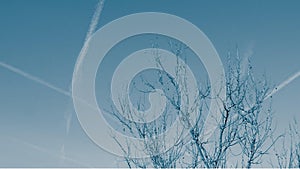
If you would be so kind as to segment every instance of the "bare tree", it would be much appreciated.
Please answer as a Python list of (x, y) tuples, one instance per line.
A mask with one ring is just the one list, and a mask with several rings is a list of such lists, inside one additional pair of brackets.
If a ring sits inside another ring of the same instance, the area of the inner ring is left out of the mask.
[[(253, 75), (252, 67), (249, 61), (246, 69), (242, 67), (241, 68), (242, 62), (237, 51), (236, 57), (232, 59), (229, 54), (228, 60), (227, 81), (226, 85), (227, 93), (226, 99), (222, 101), (223, 105), (219, 107), (221, 114), (221, 119), (213, 137), (208, 140), (204, 140), (199, 137), (199, 133), (198, 126), (195, 127), (197, 132), (191, 132), (195, 145), (199, 151), (195, 155), (199, 156), (202, 166), (209, 168), (234, 167), (234, 166), (251, 168), (253, 164), (259, 164), (263, 156), (267, 154), (271, 147), (273, 147), (278, 138), (274, 140), (271, 139), (272, 134), (274, 133), (272, 123), (272, 112), (270, 107), (265, 110), (266, 105), (265, 100), (269, 91), (268, 84), (264, 81), (255, 81)], [(240, 151), (241, 153), (234, 154), (233, 151)], [(236, 156), (240, 156), (240, 158), (233, 158)], [(212, 98), (216, 100), (221, 98)], [(236, 159), (234, 163), (232, 159)], [(270, 144), (267, 147), (266, 143)]]
[(239, 124), (240, 126), (238, 134), (238, 142), (240, 146), (242, 153), (242, 167), (250, 168), (254, 165), (262, 163), (262, 157), (269, 153), (269, 150), (273, 147), (276, 142), (281, 136), (277, 136), (274, 140), (272, 137), (274, 134), (274, 126), (272, 126), (272, 121), (273, 115), (271, 105), (266, 102), (269, 92), (269, 85), (265, 79), (256, 81), (254, 79), (252, 68), (251, 64), (248, 65), (248, 69), (247, 74), (242, 80), (240, 76), (241, 69), (240, 64), (238, 64), (235, 73), (235, 82), (229, 82), (231, 83), (235, 83), (237, 87), (228, 89), (229, 95), (231, 95), (231, 92), (236, 92), (235, 97), (240, 98), (235, 101), (231, 99), (233, 97), (229, 97), (229, 99), (232, 104), (237, 106), (236, 112), (239, 116), (241, 120)]
[[(160, 168), (183, 167), (195, 168), (199, 167), (212, 168), (239, 167), (243, 167), (250, 168), (257, 164), (261, 163), (263, 156), (267, 155), (269, 151), (274, 145), (278, 138), (273, 139), (274, 129), (272, 125), (272, 115), (271, 106), (266, 104), (265, 100), (269, 91), (269, 87), (265, 80), (255, 80), (250, 62), (246, 63), (247, 68), (245, 70), (237, 52), (235, 57), (228, 56), (228, 67), (226, 77), (226, 98), (224, 99), (218, 96), (212, 98), (210, 85), (207, 83), (201, 85), (201, 90), (195, 96), (194, 101), (190, 101), (190, 104), (195, 104), (192, 109), (196, 109), (199, 113), (196, 120), (196, 124), (192, 124), (189, 113), (194, 110), (186, 109), (180, 109), (180, 103), (176, 97), (165, 96), (171, 105), (175, 107), (182, 123), (190, 129), (189, 137), (184, 137), (179, 130), (177, 139), (175, 146), (163, 153), (158, 153), (166, 147), (166, 139), (159, 140), (154, 136), (167, 130), (168, 117), (164, 117), (159, 123), (153, 123), (149, 124), (145, 123), (127, 122), (121, 119), (115, 111), (112, 112), (122, 125), (127, 128), (131, 134), (145, 139), (143, 151), (150, 156), (145, 159), (134, 159), (129, 156), (130, 146), (126, 146), (119, 144), (125, 155), (125, 160), (129, 167), (139, 167), (143, 168), (150, 167)], [(213, 99), (217, 99), (223, 104), (218, 107), (221, 119), (216, 118), (217, 127), (211, 138), (205, 139), (202, 134), (205, 115), (209, 109), (209, 104)], [(184, 89), (188, 87), (185, 75), (186, 68), (183, 65), (177, 64), (177, 77), (168, 77), (165, 80), (169, 81), (176, 86), (180, 84), (185, 87), (176, 92), (187, 98), (194, 93), (189, 93)], [(128, 100), (122, 100), (122, 111), (130, 117), (134, 113), (128, 106)], [(171, 45), (171, 50), (178, 57), (183, 54), (185, 47), (181, 45), (177, 45), (175, 49)], [(149, 88), (154, 89), (152, 84), (145, 81), (144, 82)], [(163, 66), (158, 59), (158, 66), (163, 70)], [(126, 151), (123, 147), (129, 147)], [(173, 82), (175, 78), (178, 82)]]
[[(172, 85), (173, 89), (171, 90), (173, 93), (163, 95), (167, 98), (168, 105), (164, 111), (168, 113), (163, 113), (160, 120), (149, 123), (140, 115), (130, 108), (128, 100), (124, 97), (120, 98), (119, 102), (120, 102), (122, 114), (126, 114), (128, 120), (121, 118), (119, 113), (113, 107), (111, 113), (122, 125), (132, 136), (143, 139), (143, 147), (142, 151), (150, 157), (146, 158), (132, 158), (129, 153), (132, 153), (131, 147), (134, 146), (129, 143), (125, 145), (120, 144), (119, 140), (115, 139), (124, 153), (126, 164), (127, 162), (128, 167), (135, 167), (144, 168), (148, 167), (161, 168), (175, 168), (182, 162), (179, 162), (184, 155), (185, 151), (185, 140), (180, 129), (177, 130), (178, 136), (174, 146), (167, 150), (167, 144), (169, 144), (163, 133), (159, 140), (157, 136), (166, 131), (168, 127), (168, 122), (175, 117), (171, 117), (170, 114), (177, 115), (184, 118), (182, 121), (189, 121), (185, 111), (180, 110), (180, 102), (178, 94), (179, 86), (175, 79), (168, 74), (164, 74), (158, 71), (157, 74), (157, 79), (153, 80), (156, 82), (149, 82), (145, 77), (140, 77), (140, 81), (147, 87), (141, 90), (137, 85), (135, 89), (142, 93), (147, 94), (155, 92), (155, 85), (165, 86)], [(178, 62), (177, 64), (176, 71), (177, 80), (180, 81), (181, 85), (187, 85), (185, 79), (179, 79), (184, 77), (185, 67)], [(156, 60), (158, 69), (164, 70), (164, 67), (160, 60), (159, 53), (158, 54), (155, 47), (153, 51), (157, 56)], [(180, 56), (183, 46), (182, 44), (175, 47), (181, 49), (174, 49), (176, 56)], [(145, 107), (144, 103), (139, 103), (137, 107)], [(134, 115), (139, 117), (138, 123), (134, 118)], [(167, 89), (163, 89), (165, 93), (171, 87), (167, 87)], [(186, 91), (180, 91), (184, 96)], [(169, 112), (174, 111), (176, 112)]]
[[(281, 148), (278, 148), (274, 147), (275, 156), (277, 161), (277, 166), (280, 168), (300, 168), (300, 139), (299, 128), (298, 124), (296, 120), (295, 120), (289, 125), (289, 129), (287, 133), (286, 131), (286, 134), (279, 144), (281, 144)], [(273, 162), (272, 165), (274, 166)], [(288, 145), (287, 143), (288, 141)]]

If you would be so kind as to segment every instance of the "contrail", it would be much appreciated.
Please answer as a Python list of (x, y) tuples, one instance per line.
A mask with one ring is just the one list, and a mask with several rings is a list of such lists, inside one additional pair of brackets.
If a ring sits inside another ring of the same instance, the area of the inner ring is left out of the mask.
[(39, 78), (29, 74), (17, 68), (0, 61), (0, 66), (4, 67), (5, 68), (22, 76), (26, 78), (36, 82), (43, 85), (60, 93), (67, 96), (72, 97), (71, 93), (66, 91), (51, 84)]
[[(0, 61), (0, 66), (1, 66), (7, 69), (24, 77), (28, 79), (38, 83), (55, 91), (64, 95), (69, 96), (67, 97), (72, 97), (71, 93), (62, 89), (59, 88), (39, 78), (29, 74), (23, 71), (12, 66), (7, 64)], [(43, 152), (49, 154), (50, 154), (47, 150), (32, 144), (26, 142), (22, 142), (24, 144), (41, 152)], [(71, 162), (82, 165), (75, 160), (69, 158), (65, 156), (65, 155), (64, 151), (59, 157), (63, 160), (71, 161)], [(69, 132), (71, 116), (72, 115), (68, 116), (67, 117), (67, 133)], [(13, 138), (9, 138), (12, 140), (16, 141), (21, 142)], [(85, 164), (84, 166), (86, 166)]]
[(89, 26), (89, 29), (86, 35), (82, 50), (81, 51), (79, 55), (78, 60), (75, 65), (75, 71), (73, 72), (77, 73), (77, 71), (82, 62), (82, 61), (86, 54), (87, 50), (89, 47), (89, 40), (92, 34), (94, 33), (98, 23), (100, 16), (101, 15), (105, 0), (99, 0), (95, 11)]
[[(99, 0), (98, 5), (97, 3), (96, 9), (94, 13), (91, 21), (89, 27), (89, 29), (86, 35), (84, 42), (83, 47), (78, 57), (78, 60), (75, 65), (75, 69), (74, 72), (77, 73), (77, 71), (82, 62), (86, 54), (87, 50), (89, 46), (89, 40), (92, 35), (95, 31), (101, 14), (103, 9), (105, 0)], [(68, 134), (72, 116), (70, 115), (71, 116), (67, 116), (67, 128), (66, 130), (67, 134)]]
[[(29, 74), (23, 71), (12, 66), (7, 64), (0, 61), (0, 66), (1, 66), (24, 77), (31, 80), (36, 82), (47, 87), (60, 93), (64, 95), (68, 96), (72, 98), (72, 96), (71, 92), (66, 91), (51, 84), (39, 78)], [(266, 100), (275, 94), (283, 88), (285, 87), (297, 78), (300, 77), (300, 71), (298, 71), (280, 84), (276, 87), (268, 94), (264, 100)], [(83, 100), (79, 98), (77, 98), (88, 105), (89, 105), (88, 103)], [(67, 130), (68, 132), (68, 129)]]
[[(71, 98), (72, 100), (72, 96), (71, 92), (66, 91), (51, 84), (35, 76), (29, 74), (19, 69), (7, 64), (0, 61), (0, 66), (1, 66), (9, 70), (26, 78), (33, 81), (38, 83), (46, 87), (55, 91)], [(65, 160), (82, 165), (86, 166), (88, 165), (82, 164), (77, 162), (77, 160), (74, 160), (65, 156), (64, 144), (63, 143), (61, 150), (61, 156), (55, 155), (61, 158), (63, 160)], [(65, 115), (66, 121), (66, 135), (68, 135), (70, 128), (71, 124), (72, 114), (67, 114), (67, 111)], [(22, 143), (39, 151), (42, 152), (52, 155), (50, 152), (45, 149), (42, 148), (32, 144), (24, 142), (22, 142)], [(84, 99), (76, 98), (93, 108), (90, 104), (83, 100)], [(17, 139), (12, 139), (15, 140)]]
[(73, 109), (71, 109), (71, 105), (72, 107), (73, 108), (73, 103), (72, 103), (70, 104), (69, 104), (67, 109), (65, 113), (66, 127), (66, 135), (68, 135), (70, 130), (72, 117), (72, 111)]
[[(72, 94), (71, 92), (65, 90), (55, 86), (50, 83), (47, 82), (37, 77), (23, 71), (17, 68), (7, 64), (0, 61), (0, 66), (1, 66), (9, 70), (26, 78), (33, 81), (38, 83), (55, 91), (69, 97), (73, 99)], [(89, 103), (83, 99), (79, 97), (74, 96), (74, 97), (88, 106), (96, 110), (98, 110), (98, 108), (93, 106)]]
[[(82, 61), (86, 54), (87, 50), (89, 46), (89, 39), (95, 31), (104, 5), (105, 0), (99, 0), (98, 5), (97, 3), (96, 9), (93, 15), (92, 19), (90, 23), (89, 28), (84, 41), (83, 47), (79, 54), (78, 59), (78, 60), (75, 65), (75, 71), (73, 72), (77, 73), (77, 71), (82, 62)], [(66, 138), (69, 134), (72, 118), (72, 112), (69, 111), (71, 110), (66, 110), (65, 114), (66, 126)], [(66, 156), (65, 155), (65, 148), (64, 150), (65, 144), (63, 143), (61, 150), (62, 157)], [(70, 94), (71, 92), (71, 85), (70, 87)]]
[(96, 28), (101, 14), (104, 4), (105, 0), (99, 0), (98, 4), (97, 5), (96, 9), (93, 15), (91, 22), (89, 26), (89, 29), (86, 36), (85, 41), (86, 42), (95, 31)]
[[(89, 29), (86, 35), (83, 47), (79, 55), (78, 60), (75, 66), (75, 74), (77, 71), (80, 64), (81, 66), (82, 61), (86, 54), (87, 50), (89, 46), (89, 40), (92, 34), (94, 33), (98, 23), (104, 4), (105, 0), (99, 0), (95, 11), (90, 24)], [(36, 82), (47, 87), (56, 91), (64, 95), (68, 96), (72, 98), (72, 96), (71, 92), (66, 91), (55, 86), (39, 78), (29, 74), (17, 68), (7, 64), (0, 61), (0, 66), (1, 66), (26, 78)], [(61, 155), (63, 156), (59, 156), (59, 157), (77, 164), (88, 166), (77, 162), (77, 160), (74, 160), (65, 156), (64, 144), (63, 143), (61, 150)], [(37, 150), (48, 154), (52, 155), (54, 155), (45, 149), (35, 145), (28, 143), (24, 142), (22, 143)], [(72, 114), (66, 114), (66, 135), (68, 135), (70, 127), (72, 116)]]
[(60, 150), (61, 154), (61, 160), (62, 160), (61, 162), (63, 163), (65, 159), (65, 141), (66, 137), (68, 137), (71, 125), (72, 115), (72, 110), (74, 109), (71, 109), (71, 103), (73, 108), (72, 98), (70, 98), (70, 102), (68, 104), (66, 109), (64, 113), (64, 116), (66, 124), (65, 137), (63, 140), (63, 142)]
[[(7, 64), (0, 61), (0, 66), (1, 66), (24, 77), (31, 80), (36, 82), (47, 87), (56, 91), (64, 95), (68, 96), (72, 98), (72, 96), (71, 92), (66, 91), (51, 84), (47, 82), (42, 80), (39, 78), (29, 74), (23, 71), (12, 66)], [(280, 84), (276, 87), (268, 94), (264, 100), (266, 100), (275, 94), (283, 88), (285, 87), (297, 78), (300, 77), (300, 71), (298, 71)], [(84, 102), (89, 105), (88, 103), (83, 100), (79, 98), (77, 99), (82, 100), (80, 101)]]
[[(23, 71), (17, 68), (5, 63), (0, 61), (0, 66), (1, 66), (24, 77), (31, 80), (36, 82), (47, 87), (56, 91), (62, 94), (67, 96), (72, 97), (72, 96), (71, 92), (64, 90), (41, 79), (37, 77)], [(98, 23), (99, 18), (103, 8), (104, 2), (104, 0), (99, 0), (99, 2), (97, 5), (97, 7), (92, 19), (89, 29), (87, 33), (83, 48), (79, 55), (78, 60), (78, 64), (75, 65), (75, 70), (80, 64), (82, 60), (85, 55), (86, 50), (88, 47), (88, 40), (92, 34), (92, 32), (93, 34)]]
[(284, 81), (276, 87), (266, 96), (265, 100), (272, 96), (283, 88), (289, 84), (297, 78), (300, 77), (300, 71), (298, 71), (298, 72), (289, 77), (288, 79)]

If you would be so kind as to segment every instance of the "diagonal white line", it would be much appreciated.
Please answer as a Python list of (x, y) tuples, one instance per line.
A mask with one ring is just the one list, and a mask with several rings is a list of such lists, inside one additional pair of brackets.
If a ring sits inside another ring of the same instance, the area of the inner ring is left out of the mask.
[(0, 61), (0, 66), (1, 66), (7, 69), (20, 75), (24, 77), (40, 84), (49, 88), (53, 90), (55, 90), (55, 91), (67, 96), (72, 97), (71, 93), (60, 88), (55, 86), (50, 83), (47, 82), (37, 77), (27, 73), (17, 68)]
[[(90, 24), (88, 32), (87, 32), (83, 47), (79, 55), (78, 60), (78, 61), (75, 66), (75, 72), (77, 72), (78, 66), (82, 64), (81, 63), (86, 54), (86, 52), (89, 46), (89, 39), (93, 33), (94, 33), (98, 23), (104, 4), (105, 0), (99, 0), (95, 11)], [(63, 90), (63, 89), (56, 87), (56, 86), (41, 79), (25, 72), (17, 68), (0, 61), (0, 66), (1, 66), (24, 77), (38, 83), (51, 89), (64, 95), (68, 96), (72, 98), (72, 96), (71, 92)], [(24, 144), (38, 150), (42, 152), (49, 153), (47, 150), (28, 143), (23, 142)], [(67, 129), (66, 134), (68, 135), (69, 130), (72, 116), (67, 116)], [(63, 150), (62, 157), (64, 159), (73, 162), (78, 163), (77, 161), (67, 157), (66, 158)], [(64, 143), (63, 146), (61, 147), (64, 147)]]
[(90, 38), (95, 31), (96, 28), (101, 14), (103, 9), (105, 0), (99, 0), (95, 11), (90, 24), (89, 27), (89, 29), (86, 35), (86, 37), (83, 46), (82, 50), (81, 50), (76, 63), (74, 73), (77, 73), (79, 68), (86, 54), (87, 50), (89, 47), (89, 42)]
[(285, 87), (293, 81), (299, 77), (300, 77), (300, 71), (297, 72), (281, 83), (270, 92), (265, 99), (265, 100), (272, 96), (282, 89), (283, 88)]
[[(0, 61), (0, 66), (1, 66), (9, 70), (25, 77), (28, 79), (32, 80), (47, 87), (56, 91), (62, 94), (67, 96), (72, 97), (72, 95), (71, 93), (53, 85), (37, 77), (27, 73), (17, 68)], [(76, 66), (80, 65), (81, 61), (85, 55), (89, 44), (88, 42), (90, 42), (88, 40), (90, 37), (94, 32), (98, 23), (98, 21), (104, 5), (105, 0), (99, 0), (97, 7), (94, 14), (85, 39), (84, 46), (80, 54), (78, 59), (79, 59), (78, 64), (76, 64), (75, 68), (76, 70)]]
[[(29, 74), (25, 72), (10, 65), (4, 63), (0, 61), (0, 66), (1, 66), (20, 75), (25, 77), (26, 78), (34, 81), (38, 83), (56, 91), (67, 96), (72, 97), (71, 93), (62, 89), (59, 88), (47, 82), (42, 80), (39, 78)], [(265, 99), (265, 100), (269, 98), (285, 87), (300, 76), (300, 71), (294, 74), (286, 80), (281, 83), (270, 92)], [(71, 159), (64, 156), (64, 158), (68, 160), (74, 162), (78, 162)], [(33, 148), (38, 149), (38, 147), (29, 144), (28, 146), (32, 147)], [(39, 150), (41, 151), (49, 154), (47, 150), (41, 149)], [(89, 105), (86, 101), (85, 103), (88, 105)], [(85, 101), (83, 100), (82, 100), (83, 102)]]
[[(24, 77), (40, 84), (58, 92), (62, 94), (67, 96), (72, 97), (72, 95), (71, 93), (67, 91), (57, 87), (37, 77), (27, 73), (17, 68), (7, 64), (0, 61), (0, 66), (1, 66)], [(269, 98), (285, 87), (299, 77), (300, 77), (300, 71), (298, 71), (287, 79), (281, 83), (276, 87), (266, 96), (265, 100)]]
[[(99, 18), (101, 14), (104, 4), (104, 0), (99, 0), (99, 2), (96, 9), (94, 14), (88, 31), (85, 40), (83, 47), (79, 55), (78, 60), (75, 66), (75, 70), (74, 72), (76, 73), (79, 66), (80, 66), (83, 59), (89, 46), (89, 39), (94, 32), (98, 23)], [(0, 66), (1, 66), (27, 78), (45, 86), (58, 92), (67, 96), (72, 97), (72, 94), (69, 92), (59, 88), (39, 78), (29, 74), (19, 69), (7, 64), (0, 61)], [(285, 87), (293, 81), (300, 76), (300, 71), (299, 71), (280, 84), (276, 87), (269, 93), (265, 99), (265, 100), (269, 98)]]
[[(86, 35), (84, 42), (83, 47), (78, 57), (78, 60), (75, 65), (75, 70), (74, 72), (76, 73), (84, 58), (86, 54), (87, 50), (89, 46), (89, 40), (92, 35), (95, 31), (101, 14), (103, 9), (105, 0), (99, 0), (98, 5), (97, 3), (96, 9), (94, 13), (91, 21), (89, 27), (89, 29)], [(66, 136), (68, 136), (72, 119), (72, 113), (68, 112), (66, 112)], [(61, 152), (62, 156), (64, 156), (64, 142), (61, 148)]]
[[(55, 86), (50, 83), (47, 82), (37, 77), (23, 71), (17, 68), (7, 64), (0, 61), (0, 66), (1, 66), (9, 70), (26, 78), (42, 85), (57, 92), (62, 94), (71, 98), (73, 98), (71, 92), (69, 92), (65, 90)], [(86, 101), (81, 98), (75, 96), (75, 98), (79, 100), (88, 106), (96, 110), (98, 110), (98, 108), (94, 107)]]
[(102, 12), (102, 8), (103, 10), (105, 0), (99, 0), (98, 4), (97, 5), (96, 9), (94, 13), (90, 24), (89, 29), (86, 36), (85, 41), (86, 42), (95, 31), (96, 28), (101, 14)]

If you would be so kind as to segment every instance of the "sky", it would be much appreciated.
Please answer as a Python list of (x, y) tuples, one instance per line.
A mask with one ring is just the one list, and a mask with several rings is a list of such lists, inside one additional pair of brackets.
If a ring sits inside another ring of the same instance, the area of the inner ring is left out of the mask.
[[(97, 29), (122, 16), (139, 12), (160, 12), (172, 14), (183, 18), (191, 22), (204, 32), (214, 45), (225, 66), (228, 51), (234, 52), (237, 46), (242, 58), (250, 57), (255, 71), (258, 76), (265, 74), (273, 86), (281, 83), (300, 70), (300, 22), (299, 1), (261, 1), (257, 0), (249, 1), (211, 1), (155, 0), (149, 1), (127, 0), (106, 0), (99, 21)], [(103, 150), (93, 143), (85, 133), (78, 122), (71, 97), (43, 85), (0, 66), (0, 167), (108, 167), (125, 166), (121, 159)], [(0, 0), (0, 62), (10, 65), (69, 93), (76, 61), (82, 48), (98, 1), (94, 0), (85, 1), (81, 0), (74, 1), (68, 0), (41, 1), (35, 0), (22, 1), (14, 0)], [(300, 78), (297, 78), (273, 96), (272, 102), (278, 133), (284, 132), (290, 122), (294, 119), (300, 120), (299, 110), (300, 90)]]

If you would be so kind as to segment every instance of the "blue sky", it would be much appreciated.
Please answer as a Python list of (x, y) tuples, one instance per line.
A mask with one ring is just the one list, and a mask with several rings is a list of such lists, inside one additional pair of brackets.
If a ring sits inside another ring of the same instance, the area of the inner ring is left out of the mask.
[[(197, 1), (169, 0), (161, 1), (107, 0), (101, 15), (98, 28), (117, 18), (130, 14), (140, 12), (161, 12), (173, 14), (186, 19), (196, 25), (207, 35), (214, 45), (225, 65), (226, 55), (228, 51), (233, 52), (237, 45), (242, 57), (247, 57), (251, 55), (252, 62), (257, 75), (265, 73), (274, 85), (280, 83), (296, 72), (300, 70), (300, 22), (299, 1), (233, 1)], [(75, 114), (71, 98), (25, 78), (0, 66), (0, 167), (53, 167), (64, 166), (73, 167), (77, 166), (110, 167), (123, 165), (120, 159), (102, 150), (90, 141), (81, 128)], [(25, 1), (9, 0), (0, 0), (0, 61), (13, 66), (67, 91), (70, 87), (75, 63), (84, 41), (97, 1), (69, 0), (42, 1), (34, 0)], [(278, 128), (278, 132), (282, 131), (293, 118), (300, 120), (299, 110), (300, 90), (300, 77), (276, 94), (273, 100), (273, 107)], [(66, 135), (66, 116), (72, 113), (72, 121), (69, 134)], [(63, 144), (67, 160), (61, 160)]]

